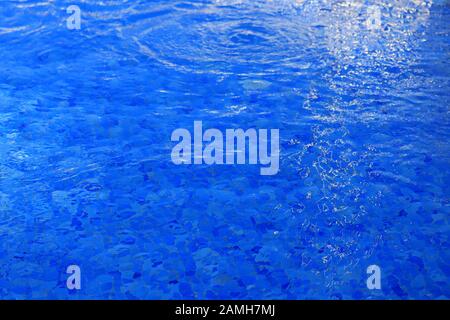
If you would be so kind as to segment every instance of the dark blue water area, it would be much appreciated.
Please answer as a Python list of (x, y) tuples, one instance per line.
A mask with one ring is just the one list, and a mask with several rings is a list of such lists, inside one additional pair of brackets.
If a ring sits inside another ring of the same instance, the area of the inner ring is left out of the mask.
[[(0, 297), (6, 299), (443, 299), (450, 299), (450, 171), (450, 2), (440, 0), (390, 1), (238, 0), (194, 1), (92, 0), (0, 0)], [(202, 120), (204, 128), (274, 128), (280, 130), (280, 173), (272, 176), (261, 176), (257, 165), (173, 165), (171, 132), (178, 128), (192, 129), (194, 120)], [(73, 264), (81, 266), (81, 291), (66, 288), (66, 267)], [(67, 29), (67, 7), (73, 3), (81, 8), (81, 30)], [(374, 264), (381, 268), (381, 290), (367, 289), (367, 266)], [(369, 23), (371, 12), (379, 12), (380, 23)]]

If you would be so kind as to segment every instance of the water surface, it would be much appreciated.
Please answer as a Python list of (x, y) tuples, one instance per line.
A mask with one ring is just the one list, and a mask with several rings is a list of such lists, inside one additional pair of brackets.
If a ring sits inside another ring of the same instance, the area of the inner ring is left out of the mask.
[[(450, 166), (450, 5), (448, 1), (336, 1), (292, 0), (265, 1), (235, 0), (199, 1), (90, 0), (2, 0), (0, 6), (0, 298), (117, 299), (420, 299), (450, 298), (449, 204)], [(206, 128), (279, 128), (281, 137), (280, 172), (275, 176), (260, 176), (258, 166), (175, 166), (171, 161), (171, 132), (177, 128), (192, 128), (194, 120), (202, 120)], [(82, 290), (70, 292), (66, 287), (66, 266), (77, 263), (82, 269)], [(67, 6), (78, 3), (82, 11), (81, 30), (66, 29)], [(368, 290), (366, 268), (373, 263), (382, 269), (382, 290)]]

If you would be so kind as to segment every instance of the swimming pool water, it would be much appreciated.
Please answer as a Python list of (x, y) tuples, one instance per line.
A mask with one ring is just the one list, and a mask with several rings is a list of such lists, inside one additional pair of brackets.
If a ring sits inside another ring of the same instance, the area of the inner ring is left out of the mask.
[[(450, 5), (447, 0), (381, 1), (258, 0), (160, 1), (128, 0), (2, 0), (0, 4), (0, 298), (19, 299), (450, 299), (449, 207), (450, 203)], [(196, 119), (211, 128), (280, 128), (280, 172), (273, 176), (260, 176), (257, 166), (175, 165), (171, 162), (171, 132), (177, 128), (191, 128)], [(82, 290), (66, 289), (66, 267), (73, 264), (81, 266)], [(382, 290), (369, 290), (366, 286), (368, 265), (380, 266)], [(67, 6), (74, 4), (81, 8), (81, 29), (67, 29)]]

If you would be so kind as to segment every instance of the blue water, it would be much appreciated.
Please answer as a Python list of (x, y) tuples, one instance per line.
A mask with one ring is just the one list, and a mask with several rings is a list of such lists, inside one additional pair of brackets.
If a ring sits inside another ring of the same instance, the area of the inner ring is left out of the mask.
[[(450, 2), (439, 0), (392, 1), (238, 0), (195, 1), (93, 0), (0, 0), (0, 297), (11, 299), (369, 299), (450, 299)], [(174, 165), (169, 157), (174, 144), (169, 137), (176, 128), (192, 129), (194, 119), (209, 128), (280, 128), (280, 173), (262, 177), (255, 165)], [(66, 267), (73, 264), (81, 267), (81, 291), (66, 288)], [(82, 21), (80, 30), (68, 30), (66, 8), (72, 4), (80, 5)], [(381, 268), (381, 290), (368, 290), (366, 268), (374, 263)], [(374, 7), (380, 13), (381, 24), (367, 24)]]

